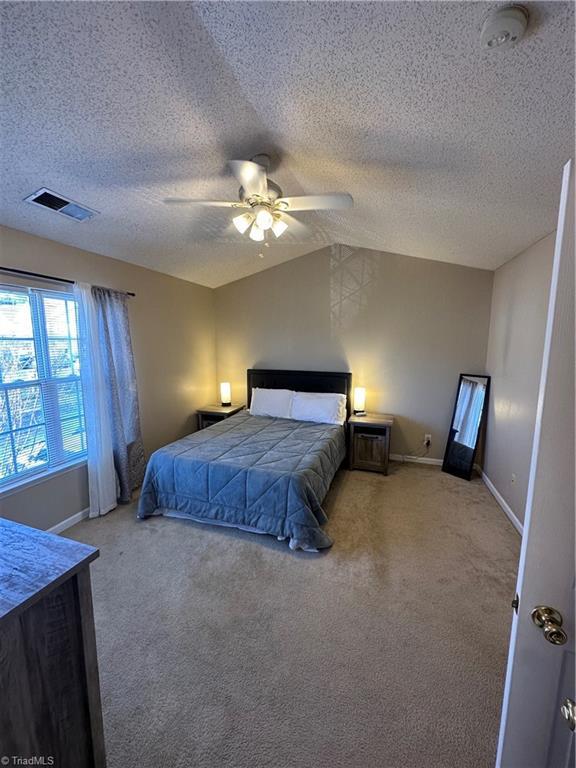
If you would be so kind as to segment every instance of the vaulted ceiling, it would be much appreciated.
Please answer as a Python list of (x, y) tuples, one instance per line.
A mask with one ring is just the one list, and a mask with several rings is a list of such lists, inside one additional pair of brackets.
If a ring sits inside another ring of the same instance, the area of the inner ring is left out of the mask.
[[(0, 222), (15, 228), (214, 287), (335, 242), (492, 269), (554, 229), (562, 166), (574, 150), (574, 5), (570, 2), (530, 3), (531, 21), (527, 37), (511, 51), (482, 51), (478, 40), (482, 22), (495, 4), (477, 2), (24, 2), (0, 4), (2, 81)], [(235, 200), (238, 186), (225, 165), (229, 159), (247, 159), (258, 152), (271, 152), (276, 160), (270, 175), (288, 195), (349, 191), (356, 201), (353, 210), (299, 214), (310, 230), (305, 237), (288, 232), (266, 249), (258, 246), (232, 228), (230, 211), (165, 206), (167, 195)], [(80, 224), (22, 201), (42, 185), (101, 212), (91, 221)]]

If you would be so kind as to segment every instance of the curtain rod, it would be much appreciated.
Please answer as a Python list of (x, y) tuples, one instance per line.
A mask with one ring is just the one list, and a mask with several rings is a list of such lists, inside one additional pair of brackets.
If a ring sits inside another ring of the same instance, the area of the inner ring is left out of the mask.
[[(74, 285), (76, 281), (43, 274), (29, 271), (5, 267), (0, 267), (0, 272), (8, 273), (23, 276), (33, 277), (45, 280), (50, 281)], [(135, 297), (135, 293), (126, 291), (117, 291), (117, 293), (122, 293), (131, 297)], [(95, 286), (99, 288), (103, 286)]]

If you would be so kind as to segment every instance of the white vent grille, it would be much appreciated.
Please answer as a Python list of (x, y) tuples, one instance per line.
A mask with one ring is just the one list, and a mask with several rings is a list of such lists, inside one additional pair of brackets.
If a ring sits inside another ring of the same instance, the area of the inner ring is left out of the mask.
[(77, 222), (87, 221), (99, 213), (62, 196), (46, 188), (42, 188), (25, 198), (25, 202), (28, 202), (43, 208), (51, 210)]

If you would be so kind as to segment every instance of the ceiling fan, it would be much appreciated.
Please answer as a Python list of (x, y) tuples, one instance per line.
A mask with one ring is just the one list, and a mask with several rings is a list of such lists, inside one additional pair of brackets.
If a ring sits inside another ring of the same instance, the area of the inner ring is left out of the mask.
[(266, 234), (270, 229), (277, 239), (290, 227), (301, 232), (306, 230), (303, 224), (291, 216), (291, 212), (350, 208), (354, 205), (352, 195), (345, 193), (339, 193), (290, 197), (283, 196), (281, 188), (266, 175), (270, 160), (268, 155), (258, 154), (249, 161), (241, 160), (233, 160), (229, 162), (232, 173), (240, 184), (239, 201), (223, 201), (197, 200), (185, 198), (167, 198), (164, 202), (170, 204), (181, 204), (238, 209), (246, 211), (232, 218), (237, 230), (242, 234), (249, 230), (249, 236), (253, 241), (260, 242), (266, 239)]

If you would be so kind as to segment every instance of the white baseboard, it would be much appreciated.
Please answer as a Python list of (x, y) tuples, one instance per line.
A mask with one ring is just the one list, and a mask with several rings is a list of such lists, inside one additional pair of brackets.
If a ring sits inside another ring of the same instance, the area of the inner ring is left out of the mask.
[(442, 465), (443, 462), (442, 459), (438, 459), (426, 457), (417, 457), (408, 455), (394, 454), (390, 454), (390, 460), (404, 462), (408, 462), (424, 464), (433, 465)]
[(523, 524), (518, 519), (506, 501), (499, 492), (486, 474), (482, 471), (482, 479), (489, 490), (492, 494), (499, 505), (521, 536), (523, 535)]
[(71, 527), (82, 520), (88, 517), (89, 513), (89, 508), (86, 508), (62, 521), (58, 523), (52, 527), (48, 529), (48, 532), (55, 534), (58, 534), (67, 529)]

